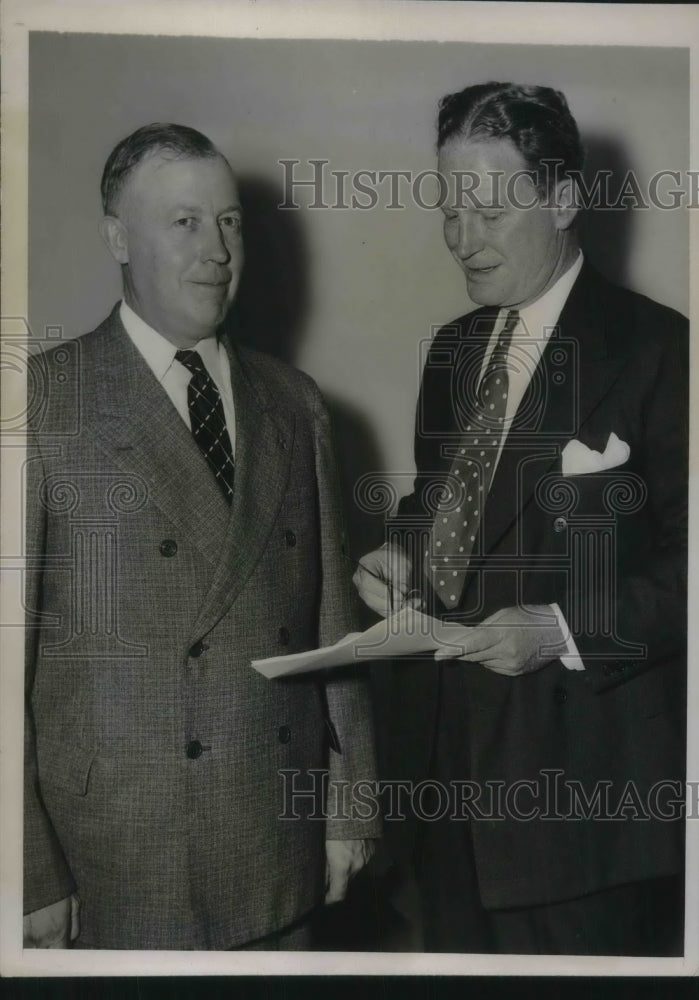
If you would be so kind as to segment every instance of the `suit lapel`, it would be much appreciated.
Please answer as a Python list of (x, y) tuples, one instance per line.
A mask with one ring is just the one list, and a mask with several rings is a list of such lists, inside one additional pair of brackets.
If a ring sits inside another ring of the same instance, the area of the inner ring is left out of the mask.
[(447, 472), (451, 466), (462, 435), (471, 421), (476, 388), (485, 353), (498, 311), (488, 307), (480, 309), (443, 328), (430, 349), (418, 404), (416, 450), (416, 463), (419, 468), (428, 468), (432, 472)]
[(96, 391), (94, 403), (98, 415), (92, 424), (102, 446), (121, 470), (138, 473), (148, 485), (149, 496), (182, 533), (213, 565), (217, 564), (229, 517), (229, 508), (190, 432), (142, 356), (126, 333), (115, 309), (93, 339), (96, 356), (93, 363)]
[(626, 357), (610, 357), (607, 352), (604, 312), (604, 284), (589, 266), (585, 265), (570, 294), (535, 374), (520, 404), (493, 480), (485, 509), (484, 551), (491, 551), (531, 501), (542, 476), (560, 466), (560, 452), (567, 442), (578, 436), (581, 427), (612, 388), (626, 362)]
[(203, 634), (226, 612), (253, 570), (265, 546), (282, 502), (290, 468), (294, 437), (294, 414), (282, 414), (259, 377), (233, 346), (227, 344), (235, 409), (236, 433), (234, 498), (230, 509), (191, 434), (120, 322), (117, 307), (92, 338), (93, 359), (88, 360), (95, 377), (95, 395), (84, 402), (97, 413), (92, 425), (101, 445), (116, 465), (125, 472), (139, 474), (147, 484), (150, 497), (212, 565), (211, 585), (200, 603), (194, 631)]
[(239, 350), (226, 342), (229, 355), (236, 421), (235, 480), (233, 503), (227, 531), (220, 550), (218, 563), (210, 589), (202, 605), (193, 631), (204, 635), (227, 611), (252, 573), (267, 543), (284, 497), (289, 475), (294, 439), (295, 421), (293, 413), (282, 412), (277, 401), (270, 396), (264, 382)]

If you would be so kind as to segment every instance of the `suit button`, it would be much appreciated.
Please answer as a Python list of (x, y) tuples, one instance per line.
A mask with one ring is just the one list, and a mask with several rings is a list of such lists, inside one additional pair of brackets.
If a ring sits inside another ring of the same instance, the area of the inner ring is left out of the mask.
[(193, 740), (188, 743), (186, 747), (186, 755), (190, 760), (198, 759), (202, 755), (203, 749), (202, 744), (197, 740)]
[(288, 529), (285, 533), (285, 539), (287, 547), (294, 547), (297, 541), (295, 533)]
[(189, 656), (193, 658), (197, 658), (202, 655), (203, 652), (209, 648), (204, 642), (200, 640), (193, 644), (189, 651)]
[(625, 664), (618, 662), (614, 662), (610, 664), (605, 664), (602, 669), (605, 676), (610, 677), (615, 676), (623, 672), (626, 668)]
[(285, 627), (281, 627), (278, 633), (278, 637), (280, 644), (284, 645), (288, 645), (290, 640), (290, 635), (289, 630)]
[(291, 738), (291, 730), (288, 725), (284, 725), (279, 727), (278, 734), (278, 739), (280, 743), (285, 744), (290, 742)]
[(560, 705), (564, 704), (567, 700), (568, 695), (566, 690), (561, 687), (555, 687), (553, 693), (553, 697), (554, 703)]
[(567, 529), (567, 522), (566, 518), (562, 517), (557, 517), (553, 523), (553, 530), (558, 533), (559, 533)]
[(172, 557), (177, 553), (178, 549), (176, 541), (172, 539), (165, 539), (160, 543), (159, 550), (162, 556), (167, 557)]

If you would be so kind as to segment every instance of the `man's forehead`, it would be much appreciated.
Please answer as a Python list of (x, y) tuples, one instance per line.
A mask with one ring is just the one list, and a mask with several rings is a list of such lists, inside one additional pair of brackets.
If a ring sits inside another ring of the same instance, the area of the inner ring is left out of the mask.
[(174, 154), (166, 149), (156, 149), (135, 166), (125, 180), (124, 193), (146, 192), (150, 195), (156, 194), (177, 196), (179, 192), (206, 196), (212, 189), (213, 185), (228, 189), (237, 203), (237, 183), (231, 167), (223, 155), (219, 154), (207, 157), (191, 157)]
[(536, 179), (528, 168), (522, 155), (509, 138), (482, 138), (458, 136), (447, 140), (439, 153), (438, 170), (441, 175), (444, 193), (449, 193), (448, 201), (451, 207), (501, 208), (521, 203), (522, 195), (531, 203), (530, 194), (536, 190)]
[(485, 176), (507, 176), (526, 168), (525, 160), (513, 142), (507, 137), (495, 138), (457, 137), (449, 138), (439, 153), (439, 164), (441, 172), (447, 174), (462, 171), (470, 171)]

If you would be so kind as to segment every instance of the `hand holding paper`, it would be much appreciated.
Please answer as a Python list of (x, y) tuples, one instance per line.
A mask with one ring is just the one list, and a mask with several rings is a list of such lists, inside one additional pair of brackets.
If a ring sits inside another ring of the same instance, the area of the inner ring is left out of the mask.
[(392, 658), (443, 649), (452, 657), (462, 655), (464, 636), (472, 630), (458, 624), (445, 623), (423, 614), (411, 607), (405, 607), (402, 611), (381, 621), (362, 633), (350, 633), (333, 646), (294, 654), (252, 661), (252, 667), (268, 679), (277, 678), (324, 669), (339, 667), (384, 657)]
[[(550, 605), (534, 605), (526, 607), (511, 607), (502, 609), (483, 621), (481, 625), (461, 632), (460, 636), (454, 636), (454, 643), (461, 642), (463, 651), (457, 658), (467, 661), (477, 662), (491, 671), (507, 676), (516, 676), (540, 669), (567, 652), (567, 645), (554, 610)], [(435, 660), (454, 658), (454, 654), (441, 647), (435, 653)]]

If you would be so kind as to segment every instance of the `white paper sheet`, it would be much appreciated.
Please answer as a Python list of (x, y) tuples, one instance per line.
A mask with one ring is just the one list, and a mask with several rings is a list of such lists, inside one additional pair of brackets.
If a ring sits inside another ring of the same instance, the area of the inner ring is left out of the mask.
[(299, 653), (252, 661), (251, 666), (264, 676), (271, 679), (352, 664), (386, 657), (391, 658), (420, 653), (432, 652), (438, 648), (453, 647), (460, 650), (459, 639), (470, 629), (458, 624), (447, 624), (410, 608), (405, 609), (378, 623), (361, 633), (351, 633), (331, 646)]

